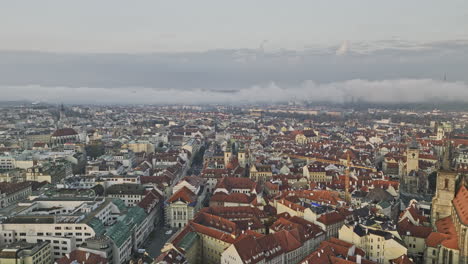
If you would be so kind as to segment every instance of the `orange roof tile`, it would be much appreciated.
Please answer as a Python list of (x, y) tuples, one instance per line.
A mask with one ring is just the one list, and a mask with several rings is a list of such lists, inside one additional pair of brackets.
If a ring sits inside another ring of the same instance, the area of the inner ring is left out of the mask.
[(172, 203), (172, 202), (181, 200), (187, 203), (191, 203), (196, 201), (196, 196), (191, 190), (184, 186), (171, 196), (167, 201), (168, 203)]
[(462, 186), (457, 193), (455, 198), (453, 200), (453, 204), (454, 206), (459, 219), (464, 225), (468, 225), (468, 191), (464, 185), (462, 185)]
[(454, 249), (458, 249), (458, 242), (456, 230), (451, 218), (451, 216), (450, 216), (437, 220), (436, 225), (437, 231), (448, 235), (447, 239), (442, 241), (441, 244), (442, 245), (448, 248)]

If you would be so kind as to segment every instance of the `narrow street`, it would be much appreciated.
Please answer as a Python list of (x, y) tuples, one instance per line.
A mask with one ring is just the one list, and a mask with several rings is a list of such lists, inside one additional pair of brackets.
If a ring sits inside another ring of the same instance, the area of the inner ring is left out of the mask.
[(153, 258), (157, 257), (161, 252), (161, 250), (164, 246), (167, 241), (176, 231), (177, 230), (171, 230), (174, 231), (170, 234), (166, 234), (166, 232), (171, 229), (166, 227), (158, 226), (153, 231), (148, 238), (144, 248), (149, 255)]

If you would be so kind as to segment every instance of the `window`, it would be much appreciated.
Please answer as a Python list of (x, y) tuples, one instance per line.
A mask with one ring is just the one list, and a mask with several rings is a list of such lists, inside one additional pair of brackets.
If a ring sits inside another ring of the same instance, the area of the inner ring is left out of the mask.
[(448, 189), (449, 181), (449, 179), (445, 179), (444, 186), (445, 189)]

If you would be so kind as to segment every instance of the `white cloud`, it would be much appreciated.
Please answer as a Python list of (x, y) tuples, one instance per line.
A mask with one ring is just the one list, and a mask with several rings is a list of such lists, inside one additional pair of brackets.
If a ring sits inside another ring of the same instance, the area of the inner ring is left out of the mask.
[(429, 79), (407, 79), (372, 81), (357, 79), (348, 81), (319, 84), (313, 81), (307, 81), (296, 87), (281, 87), (273, 83), (266, 85), (258, 85), (227, 92), (202, 89), (183, 90), (171, 89), (139, 88), (134, 87), (128, 88), (96, 88), (82, 87), (78, 88), (33, 86), (0, 87), (2, 94), (2, 100), (34, 100), (53, 103), (87, 103), (92, 104), (115, 103), (143, 104), (180, 103), (230, 103), (283, 102), (295, 98), (300, 98), (310, 101), (319, 101), (342, 102), (353, 99), (374, 102), (420, 102), (459, 101), (468, 102), (468, 85), (463, 82), (446, 82)]

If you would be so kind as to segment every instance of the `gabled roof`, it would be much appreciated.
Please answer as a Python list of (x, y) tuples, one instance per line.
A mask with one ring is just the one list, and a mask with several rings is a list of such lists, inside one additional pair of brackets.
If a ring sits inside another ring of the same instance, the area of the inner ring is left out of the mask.
[(155, 190), (150, 190), (152, 191), (147, 192), (146, 196), (138, 203), (138, 206), (144, 209), (147, 213), (153, 209), (162, 198), (160, 194)]
[(167, 251), (162, 253), (156, 258), (154, 263), (176, 264), (183, 264), (188, 263), (184, 255), (174, 249), (171, 249)]
[(321, 242), (319, 247), (299, 263), (304, 264), (353, 264), (357, 263), (357, 255), (361, 256), (361, 264), (372, 264), (377, 263), (372, 261), (364, 259), (365, 253), (361, 248), (355, 248), (355, 253), (352, 257), (347, 254), (352, 251), (350, 250), (354, 245), (338, 239), (334, 238), (330, 238), (329, 240)]
[(397, 258), (390, 260), (391, 262), (391, 264), (413, 264), (414, 262), (405, 254)]
[(177, 201), (182, 201), (188, 204), (189, 204), (193, 203), (197, 201), (196, 196), (191, 190), (184, 186), (184, 187), (181, 188), (168, 199), (167, 202), (170, 203)]
[(221, 193), (215, 193), (210, 199), (210, 201), (217, 202), (223, 202), (250, 204), (257, 197), (254, 195), (249, 195), (242, 193), (233, 193), (229, 194)]
[(335, 211), (333, 212), (320, 215), (320, 217), (316, 220), (326, 225), (330, 225), (335, 224), (340, 222), (344, 222), (345, 218), (343, 215)]
[(458, 239), (455, 227), (452, 220), (451, 216), (447, 216), (447, 217), (440, 219), (436, 222), (436, 227), (438, 232), (448, 235), (448, 238), (442, 241), (441, 244), (442, 245), (448, 248), (455, 249), (459, 249), (458, 243)]
[(76, 249), (61, 258), (56, 260), (55, 263), (60, 264), (71, 264), (75, 263), (90, 264), (106, 264), (108, 263), (107, 259), (102, 257), (99, 255), (89, 252), (81, 250)]
[(426, 239), (426, 245), (429, 247), (436, 247), (440, 244), (445, 240), (449, 238), (449, 235), (437, 232), (431, 232), (431, 233)]
[(130, 208), (124, 218), (123, 221), (128, 224), (133, 224), (137, 226), (139, 226), (145, 219), (147, 215), (146, 214), (143, 208), (136, 206), (134, 206)]
[(409, 236), (422, 238), (426, 238), (431, 234), (432, 230), (432, 228), (428, 226), (418, 226), (413, 224), (409, 219), (405, 219), (405, 220), (400, 221), (397, 226), (398, 231), (401, 236)]
[(463, 225), (468, 225), (468, 191), (464, 185), (463, 184), (452, 201), (459, 219), (461, 223), (465, 224)]
[(183, 181), (187, 182), (188, 183), (196, 188), (205, 184), (206, 180), (206, 179), (201, 177), (195, 176), (187, 176), (183, 178), (179, 183)]
[(97, 236), (104, 234), (106, 230), (103, 224), (98, 218), (95, 217), (90, 220), (89, 220), (87, 224), (93, 229)]
[(114, 198), (112, 201), (113, 204), (117, 206), (118, 209), (122, 212), (127, 210), (127, 208), (123, 200), (122, 200), (118, 198)]
[(131, 232), (130, 227), (121, 221), (118, 221), (107, 230), (106, 235), (120, 248), (126, 240), (130, 238), (131, 234)]
[(107, 188), (106, 193), (109, 194), (113, 194), (136, 195), (143, 195), (145, 191), (145, 187), (141, 185), (137, 184), (114, 184)]
[(233, 244), (236, 249), (236, 250), (243, 262), (244, 263), (256, 263), (264, 259), (265, 258), (264, 253), (262, 248), (257, 242), (257, 240), (255, 236), (251, 235), (247, 235)]
[(65, 136), (69, 136), (78, 135), (78, 134), (74, 129), (70, 128), (63, 128), (55, 131), (52, 135), (54, 137)]
[(219, 180), (215, 188), (215, 189), (219, 189), (223, 188), (229, 191), (229, 192), (233, 189), (246, 189), (252, 191), (256, 190), (257, 184), (257, 183), (248, 178), (228, 177), (224, 177), (220, 180)]

